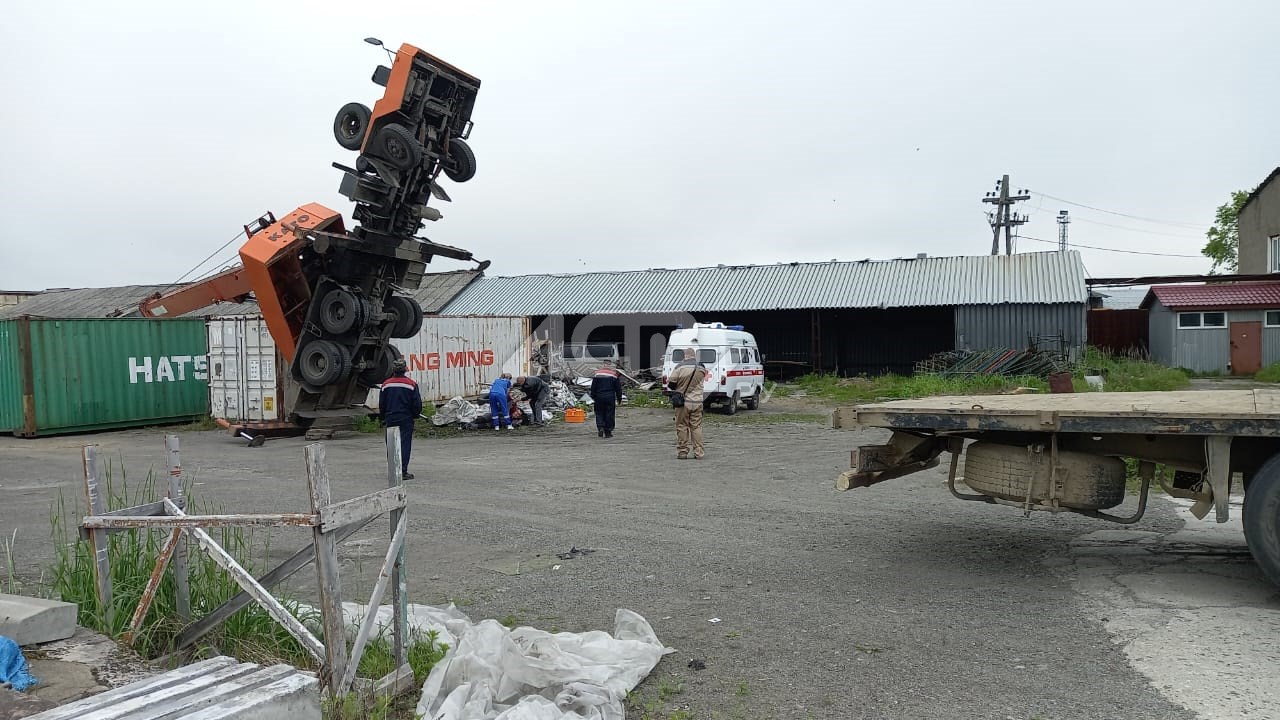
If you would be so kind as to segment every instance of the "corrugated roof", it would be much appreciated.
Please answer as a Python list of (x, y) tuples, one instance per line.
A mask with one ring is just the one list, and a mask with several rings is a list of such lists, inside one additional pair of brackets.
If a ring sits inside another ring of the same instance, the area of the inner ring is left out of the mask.
[[(28, 315), (36, 317), (63, 318), (139, 317), (138, 304), (144, 299), (155, 292), (163, 292), (179, 286), (165, 284), (155, 285), (134, 285), (105, 288), (84, 288), (47, 291), (30, 298), (21, 303), (0, 309), (0, 319)], [(221, 315), (254, 314), (258, 312), (256, 303), (224, 303), (187, 314), (188, 318)]]
[(796, 309), (815, 308), (878, 308), (968, 305), (1086, 303), (1085, 271), (1077, 251), (995, 256), (945, 257), (881, 261), (778, 264), (508, 277), (486, 277), (476, 281), (444, 308), (446, 315), (523, 315)]
[(438, 314), (452, 300), (477, 278), (483, 275), (482, 271), (476, 270), (460, 270), (448, 272), (428, 274), (424, 278), (418, 290), (414, 292), (414, 297), (426, 314)]
[[(180, 286), (172, 285), (131, 285), (122, 287), (67, 289), (48, 291), (36, 295), (19, 304), (0, 308), (0, 319), (29, 315), (34, 317), (65, 318), (138, 317), (138, 304), (153, 293), (167, 291)], [(438, 313), (455, 295), (483, 273), (474, 269), (426, 275), (415, 296), (426, 313)], [(243, 303), (220, 303), (186, 314), (185, 317), (255, 315), (259, 313), (257, 303), (251, 300)]]
[(1261, 307), (1280, 308), (1280, 281), (1221, 283), (1199, 285), (1175, 285), (1153, 286), (1142, 304), (1149, 308), (1155, 298), (1165, 307), (1173, 309), (1201, 308)]
[(1109, 309), (1139, 309), (1150, 290), (1148, 286), (1134, 286), (1132, 287), (1094, 287), (1095, 292), (1102, 297), (1102, 307)]

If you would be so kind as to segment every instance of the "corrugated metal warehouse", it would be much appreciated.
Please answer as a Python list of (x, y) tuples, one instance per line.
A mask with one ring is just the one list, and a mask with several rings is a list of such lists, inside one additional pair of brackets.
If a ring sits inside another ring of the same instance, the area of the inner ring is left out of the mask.
[(1280, 361), (1280, 282), (1268, 281), (1197, 285), (1172, 285), (1151, 287), (1142, 305), (1149, 310), (1150, 350), (1153, 359), (1167, 366), (1183, 368), (1198, 372), (1218, 372), (1249, 376), (1263, 367)]
[(1077, 251), (1017, 255), (921, 258), (878, 262), (830, 262), (479, 278), (444, 307), (444, 315), (524, 315), (532, 318), (538, 336), (557, 342), (621, 342), (632, 367), (659, 365), (667, 334), (678, 325), (707, 320), (743, 325), (755, 335), (773, 373), (823, 371), (844, 373), (910, 372), (915, 362), (937, 352), (955, 349), (1021, 348), (1059, 338), (1066, 348), (1077, 351), (1084, 343), (1088, 297), (1084, 269)]

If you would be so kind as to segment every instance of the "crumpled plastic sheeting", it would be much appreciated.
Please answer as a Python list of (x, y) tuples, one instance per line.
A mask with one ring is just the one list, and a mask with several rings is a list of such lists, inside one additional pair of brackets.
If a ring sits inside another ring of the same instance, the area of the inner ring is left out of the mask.
[(461, 628), (443, 659), (435, 665), (425, 682), (416, 712), (429, 720), (624, 720), (623, 698), (650, 672), (664, 654), (674, 651), (663, 646), (644, 617), (622, 608), (616, 612), (614, 635), (599, 631), (554, 634), (524, 626), (511, 631), (492, 619)]
[[(530, 627), (509, 629), (492, 619), (474, 623), (452, 604), (444, 608), (408, 603), (406, 613), (411, 634), (438, 633), (438, 641), (450, 647), (425, 680), (416, 713), (426, 720), (624, 720), (623, 698), (649, 674), (662, 656), (675, 650), (664, 647), (647, 621), (640, 614), (624, 609), (617, 610), (613, 635), (600, 631), (553, 634)], [(350, 642), (355, 636), (368, 611), (368, 604), (344, 602), (342, 606)], [(382, 605), (376, 610), (374, 635), (390, 637), (393, 618), (391, 605)], [(316, 612), (309, 606), (300, 606), (304, 613)]]
[(457, 422), (466, 423), (474, 421), (480, 417), (482, 413), (481, 408), (459, 396), (455, 396), (437, 410), (431, 418), (433, 425), (442, 426)]
[(0, 687), (10, 687), (19, 692), (23, 692), (38, 682), (30, 673), (28, 663), (16, 641), (4, 636), (0, 636)]

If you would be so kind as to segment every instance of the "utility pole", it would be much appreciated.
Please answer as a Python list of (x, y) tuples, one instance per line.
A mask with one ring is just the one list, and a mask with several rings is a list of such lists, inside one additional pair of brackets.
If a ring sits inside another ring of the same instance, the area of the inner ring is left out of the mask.
[(1025, 190), (1016, 195), (1009, 195), (1009, 175), (1005, 174), (996, 185), (997, 192), (990, 192), (983, 198), (983, 202), (997, 205), (994, 214), (988, 213), (989, 221), (993, 229), (993, 241), (991, 255), (999, 255), (999, 239), (1001, 228), (1005, 233), (1005, 251), (1007, 255), (1012, 255), (1012, 227), (1027, 223), (1027, 217), (1010, 212), (1010, 208), (1014, 203), (1029, 199), (1029, 195), (1025, 194)]
[(1059, 251), (1066, 251), (1068, 247), (1068, 226), (1070, 222), (1069, 213), (1066, 209), (1059, 211), (1057, 218), (1059, 229)]

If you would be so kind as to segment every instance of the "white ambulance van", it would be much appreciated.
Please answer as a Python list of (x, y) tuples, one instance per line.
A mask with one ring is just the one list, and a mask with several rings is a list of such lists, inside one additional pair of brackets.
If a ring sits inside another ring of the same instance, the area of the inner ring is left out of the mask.
[(665, 393), (668, 377), (676, 365), (684, 361), (685, 350), (691, 347), (695, 350), (698, 362), (704, 366), (707, 372), (703, 388), (705, 406), (719, 405), (727, 414), (734, 414), (742, 404), (749, 409), (758, 409), (764, 382), (763, 360), (753, 335), (744, 331), (742, 326), (727, 326), (719, 322), (709, 323), (695, 323), (692, 328), (678, 328), (671, 333), (664, 359), (662, 385)]

